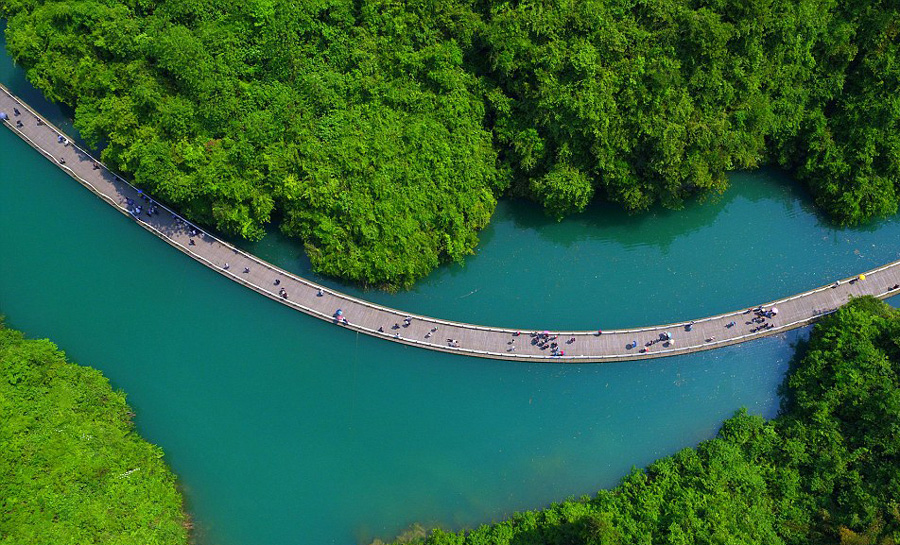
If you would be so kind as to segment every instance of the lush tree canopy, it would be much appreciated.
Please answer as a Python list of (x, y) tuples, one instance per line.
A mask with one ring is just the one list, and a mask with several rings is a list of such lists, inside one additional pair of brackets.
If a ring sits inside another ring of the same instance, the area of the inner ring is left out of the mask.
[(677, 208), (690, 196), (724, 191), (727, 171), (773, 162), (790, 169), (810, 187), (818, 204), (840, 223), (855, 223), (896, 211), (900, 197), (900, 15), (894, 0), (546, 0), (491, 2), (468, 0), (351, 0), (215, 2), (199, 0), (0, 0), (0, 10), (9, 17), (8, 48), (36, 85), (54, 99), (76, 106), (76, 125), (92, 143), (105, 145), (102, 158), (194, 219), (233, 234), (258, 239), (270, 221), (303, 241), (317, 270), (374, 285), (407, 286), (442, 262), (471, 254), (500, 194), (531, 197), (560, 219), (601, 197), (637, 211), (657, 204)]
[(725, 171), (750, 168), (772, 160), (794, 170), (813, 190), (818, 203), (840, 223), (854, 223), (896, 211), (900, 189), (900, 111), (897, 100), (900, 84), (897, 50), (900, 15), (894, 2), (838, 2), (831, 0), (591, 0), (574, 2), (496, 2), (485, 14), (485, 31), (478, 35), (483, 61), (475, 65), (493, 87), (487, 96), (495, 116), (494, 133), (502, 159), (514, 175), (514, 185), (542, 201), (551, 212), (559, 214), (583, 208), (592, 186), (600, 195), (635, 211), (657, 203), (676, 208), (690, 195), (725, 189)]
[(567, 501), (544, 510), (516, 514), (507, 521), (466, 532), (450, 533), (437, 529), (423, 541), (429, 545), (532, 545), (577, 544), (598, 545), (731, 543), (736, 544), (792, 544), (895, 545), (900, 542), (900, 312), (870, 297), (856, 300), (816, 325), (807, 346), (800, 350), (785, 381), (783, 413), (770, 423), (742, 411), (724, 423), (717, 438), (658, 461), (643, 470), (634, 470), (617, 488), (600, 492), (596, 497)]
[(131, 410), (125, 401), (125, 395), (111, 389), (107, 379), (98, 371), (66, 362), (63, 353), (47, 340), (25, 340), (21, 333), (3, 327), (0, 322), (0, 543), (14, 545), (67, 545), (98, 544), (171, 545), (188, 543), (188, 524), (182, 509), (182, 498), (175, 485), (175, 477), (163, 462), (161, 450), (140, 438), (133, 430)]
[(90, 142), (106, 144), (101, 157), (160, 198), (175, 203), (188, 217), (252, 239), (262, 236), (265, 223), (277, 218), (283, 231), (301, 237), (317, 270), (367, 283), (406, 286), (436, 267), (442, 259), (461, 260), (477, 243), (476, 232), (488, 223), (504, 180), (499, 173), (476, 77), (463, 68), (463, 51), (472, 13), (451, 3), (423, 1), (410, 6), (386, 2), (231, 2), (175, 1), (124, 3), (113, 1), (40, 2), (4, 0), (9, 19), (7, 46), (33, 82), (53, 99), (76, 105), (76, 125)]

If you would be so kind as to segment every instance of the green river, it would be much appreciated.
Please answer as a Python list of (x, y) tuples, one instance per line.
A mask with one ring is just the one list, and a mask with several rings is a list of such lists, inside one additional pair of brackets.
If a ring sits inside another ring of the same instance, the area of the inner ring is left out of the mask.
[[(31, 337), (50, 337), (76, 361), (99, 368), (130, 397), (140, 434), (163, 448), (182, 485), (201, 545), (367, 543), (376, 538), (389, 539), (414, 522), (459, 529), (614, 485), (629, 469), (713, 436), (722, 420), (744, 405), (754, 413), (772, 417), (778, 409), (777, 389), (801, 331), (696, 355), (645, 362), (570, 366), (492, 361), (424, 351), (355, 334), (288, 309), (235, 284), (172, 249), (99, 200), (4, 129), (0, 136), (0, 313)], [(364, 293), (370, 299), (415, 312), (480, 323), (544, 329), (637, 326), (696, 317), (756, 304), (806, 289), (900, 258), (900, 218), (890, 218), (859, 229), (833, 229), (816, 214), (807, 195), (780, 172), (734, 173), (731, 190), (719, 198), (675, 212), (657, 211), (634, 218), (602, 206), (559, 224), (528, 203), (501, 202), (476, 254), (462, 266), (446, 266), (404, 294)], [(273, 233), (262, 242), (244, 246), (288, 269), (310, 275), (300, 247)], [(40, 98), (5, 54), (0, 61), (0, 80), (60, 125), (66, 114)], [(327, 284), (359, 294), (359, 290), (325, 279)]]

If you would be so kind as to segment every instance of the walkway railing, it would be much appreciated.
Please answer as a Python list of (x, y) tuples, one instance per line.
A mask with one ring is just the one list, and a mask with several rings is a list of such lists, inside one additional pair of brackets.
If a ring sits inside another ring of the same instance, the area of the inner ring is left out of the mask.
[[(491, 358), (531, 361), (595, 362), (640, 359), (689, 353), (739, 343), (799, 327), (834, 311), (851, 296), (868, 295), (884, 298), (900, 292), (891, 288), (900, 283), (900, 260), (865, 272), (866, 282), (847, 279), (762, 305), (767, 308), (780, 307), (778, 317), (768, 317), (769, 330), (750, 332), (735, 322), (749, 314), (745, 309), (688, 321), (638, 328), (603, 331), (553, 331), (557, 339), (573, 338), (577, 341), (564, 348), (559, 342), (553, 356), (541, 347), (551, 341), (531, 342), (520, 350), (515, 341), (521, 337), (515, 329), (470, 324), (407, 313), (333, 290), (281, 269), (206, 232), (163, 204), (153, 201), (154, 206), (165, 211), (169, 217), (134, 215), (126, 202), (144, 197), (141, 191), (105, 166), (89, 152), (76, 145), (60, 130), (0, 84), (0, 111), (11, 113), (20, 107), (35, 119), (35, 124), (15, 123), (22, 120), (22, 115), (14, 115), (6, 121), (6, 126), (68, 174), (109, 204), (172, 246), (221, 274), (269, 298), (313, 316), (370, 335), (428, 349)], [(347, 309), (343, 316), (354, 315), (353, 322), (343, 324), (335, 318), (334, 308)], [(632, 343), (636, 335), (650, 340), (640, 349)], [(412, 319), (401, 328), (384, 329), (406, 317)], [(661, 340), (660, 334), (669, 335), (672, 330), (680, 330), (671, 341)], [(436, 342), (435, 337), (459, 340), (455, 344)], [(287, 298), (287, 287), (300, 297)], [(652, 349), (658, 341), (663, 343), (664, 349)], [(272, 290), (274, 285), (280, 286), (278, 292)]]

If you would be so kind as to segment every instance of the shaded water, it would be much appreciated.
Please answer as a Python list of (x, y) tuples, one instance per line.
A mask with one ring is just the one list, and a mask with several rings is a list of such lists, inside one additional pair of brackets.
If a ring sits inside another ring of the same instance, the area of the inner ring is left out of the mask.
[(731, 174), (731, 189), (723, 195), (678, 211), (658, 210), (634, 217), (607, 205), (595, 206), (587, 212), (560, 223), (546, 217), (534, 203), (501, 201), (489, 227), (482, 233), (480, 249), (462, 265), (445, 266), (416, 285), (412, 291), (393, 295), (375, 291), (365, 292), (313, 274), (301, 247), (274, 230), (259, 244), (238, 244), (289, 270), (376, 302), (428, 315), (486, 325), (501, 325), (524, 330), (622, 328), (680, 321), (738, 309), (801, 292), (900, 258), (900, 218), (894, 216), (857, 229), (836, 229), (815, 213), (807, 194), (781, 171), (767, 169)]
[[(359, 335), (304, 316), (259, 296), (184, 257), (91, 195), (4, 129), (0, 141), (0, 312), (31, 337), (50, 337), (76, 361), (100, 368), (136, 409), (138, 432), (162, 447), (183, 485), (202, 545), (353, 543), (391, 537), (413, 521), (459, 528), (613, 485), (631, 468), (713, 436), (720, 422), (742, 406), (771, 417), (779, 406), (776, 394), (798, 333), (690, 356), (636, 363), (572, 366), (489, 361), (428, 352)], [(501, 204), (479, 250), (464, 266), (443, 267), (406, 294), (365, 293), (379, 302), (447, 318), (530, 327), (611, 327), (663, 322), (745, 306), (812, 287), (898, 257), (900, 225), (896, 217), (864, 229), (832, 230), (817, 218), (801, 194), (777, 172), (733, 175), (734, 187), (717, 202), (632, 218), (602, 207), (557, 225), (525, 203)], [(308, 266), (295, 246), (274, 235), (251, 249), (288, 268), (305, 273)], [(33, 102), (18, 71), (0, 58), (0, 80)], [(64, 116), (46, 103), (40, 107), (57, 121)]]

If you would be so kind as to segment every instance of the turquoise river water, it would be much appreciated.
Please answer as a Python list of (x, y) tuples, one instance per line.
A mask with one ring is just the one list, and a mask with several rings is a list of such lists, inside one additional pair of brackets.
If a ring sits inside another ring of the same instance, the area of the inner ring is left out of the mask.
[[(200, 545), (367, 543), (376, 538), (389, 539), (413, 522), (461, 529), (613, 485), (631, 468), (713, 437), (721, 421), (742, 406), (770, 418), (778, 411), (777, 391), (796, 340), (804, 331), (695, 355), (644, 362), (571, 366), (491, 361), (423, 351), (355, 334), (297, 313), (243, 288), (170, 248), (89, 193), (8, 131), (0, 132), (0, 313), (31, 337), (50, 337), (76, 361), (102, 370), (136, 408), (138, 432), (163, 448), (184, 489)], [(633, 218), (603, 206), (558, 224), (527, 203), (502, 202), (477, 251), (464, 265), (442, 267), (410, 291), (398, 294), (362, 293), (377, 302), (446, 318), (527, 328), (606, 328), (674, 321), (747, 306), (807, 289), (900, 257), (900, 218), (889, 218), (860, 229), (832, 229), (815, 213), (807, 196), (782, 173), (734, 173), (730, 190), (720, 198), (676, 212), (657, 211)], [(262, 242), (244, 246), (286, 268), (312, 276), (299, 247), (273, 233)], [(65, 124), (65, 112), (41, 99), (5, 55), (0, 60), (0, 80), (59, 124)], [(323, 279), (327, 284), (356, 293), (356, 289)]]

